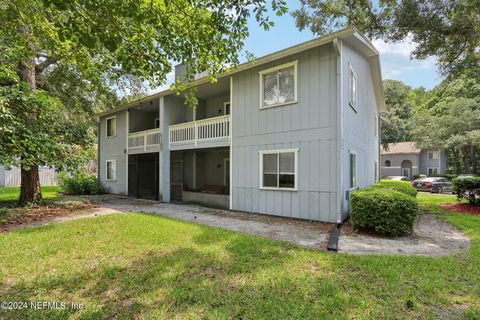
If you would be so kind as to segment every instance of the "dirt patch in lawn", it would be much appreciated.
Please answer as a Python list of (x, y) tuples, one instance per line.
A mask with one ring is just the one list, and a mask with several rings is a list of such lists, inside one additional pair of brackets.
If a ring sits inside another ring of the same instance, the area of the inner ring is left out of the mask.
[(354, 254), (379, 254), (410, 255), (435, 257), (453, 254), (461, 252), (470, 246), (470, 239), (450, 223), (439, 218), (431, 214), (421, 213), (413, 231), (413, 235), (398, 237), (384, 237), (363, 232), (352, 232), (350, 224), (346, 225), (339, 238), (339, 251)]
[(479, 206), (475, 206), (471, 204), (465, 203), (449, 203), (441, 205), (442, 208), (452, 212), (461, 213), (465, 213), (473, 215), (480, 215), (480, 208)]
[(35, 225), (40, 222), (47, 222), (58, 218), (79, 214), (84, 214), (86, 210), (92, 209), (98, 207), (97, 205), (85, 200), (68, 200), (66, 201), (51, 202), (42, 205), (27, 207), (0, 208), (0, 232), (6, 232), (14, 229), (18, 229), (30, 225)]

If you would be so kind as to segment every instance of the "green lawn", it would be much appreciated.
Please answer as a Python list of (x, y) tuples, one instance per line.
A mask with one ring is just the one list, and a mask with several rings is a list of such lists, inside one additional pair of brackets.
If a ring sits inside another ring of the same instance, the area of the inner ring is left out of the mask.
[[(7, 187), (1, 188), (0, 186), (0, 206), (2, 203), (9, 202), (14, 202), (18, 200), (19, 196), (19, 187)], [(59, 193), (62, 189), (58, 186), (43, 186), (42, 188), (41, 186), (43, 200), (44, 199), (53, 199), (58, 197), (59, 196), (58, 191)]]
[[(73, 302), (83, 304), (82, 310), (36, 310), (12, 311), (0, 310), (0, 319), (30, 318), (35, 319), (159, 319), (163, 318), (194, 319), (254, 319), (317, 319), (332, 318), (381, 319), (418, 318), (459, 318), (480, 319), (480, 217), (445, 214), (441, 216), (462, 228), (472, 239), (472, 248), (466, 252), (452, 257), (436, 258), (392, 256), (354, 256), (316, 251), (266, 239), (141, 213), (130, 213), (94, 218), (0, 234), (0, 246), (3, 250), (0, 256), (0, 301), (42, 301)], [(436, 202), (429, 196), (420, 195), (420, 202)], [(413, 301), (413, 308), (407, 308), (407, 301)]]

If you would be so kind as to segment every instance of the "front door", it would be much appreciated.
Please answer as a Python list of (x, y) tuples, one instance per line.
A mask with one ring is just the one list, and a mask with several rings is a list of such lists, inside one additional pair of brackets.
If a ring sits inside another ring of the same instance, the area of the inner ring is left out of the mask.
[(402, 168), (402, 176), (409, 177), (410, 177), (410, 168)]
[(170, 174), (171, 197), (171, 200), (176, 201), (182, 201), (183, 199), (183, 161), (171, 161)]
[(128, 195), (134, 197), (155, 200), (159, 200), (159, 153), (146, 153), (144, 154), (128, 155)]

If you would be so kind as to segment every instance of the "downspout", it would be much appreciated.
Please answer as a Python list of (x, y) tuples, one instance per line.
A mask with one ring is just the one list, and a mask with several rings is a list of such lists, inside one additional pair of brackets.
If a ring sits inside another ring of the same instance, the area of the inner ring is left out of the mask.
[(336, 121), (337, 127), (337, 154), (336, 158), (337, 180), (337, 222), (338, 224), (342, 223), (343, 207), (343, 176), (344, 176), (342, 167), (343, 161), (342, 149), (343, 139), (343, 74), (342, 49), (342, 42), (337, 38), (333, 38), (333, 45), (335, 52), (337, 56), (337, 68), (336, 66), (337, 74), (337, 117)]
[(230, 178), (229, 185), (229, 209), (233, 211), (233, 155), (233, 117), (234, 109), (235, 107), (233, 103), (233, 78), (231, 75), (230, 80), (230, 110), (229, 133), (230, 144), (229, 151), (229, 180)]

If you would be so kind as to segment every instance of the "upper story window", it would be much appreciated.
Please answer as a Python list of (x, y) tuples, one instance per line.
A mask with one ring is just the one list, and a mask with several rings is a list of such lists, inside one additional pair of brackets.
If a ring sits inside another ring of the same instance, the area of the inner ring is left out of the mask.
[(391, 165), (391, 161), (390, 160), (386, 160), (385, 163), (385, 167), (390, 167)]
[(296, 190), (297, 182), (297, 159), (298, 149), (286, 149), (284, 150), (278, 150), (260, 151), (260, 185), (262, 189)]
[(357, 108), (357, 90), (358, 92), (357, 83), (357, 77), (353, 69), (350, 66), (349, 71), (349, 104), (356, 112)]
[(107, 128), (106, 133), (107, 138), (116, 136), (116, 118), (115, 116), (106, 119), (106, 124)]
[(260, 71), (260, 108), (265, 108), (279, 106), (297, 102), (297, 61), (295, 61), (271, 68), (266, 70)]
[(428, 152), (427, 153), (427, 159), (430, 160), (437, 160), (439, 157), (438, 151), (430, 151)]

